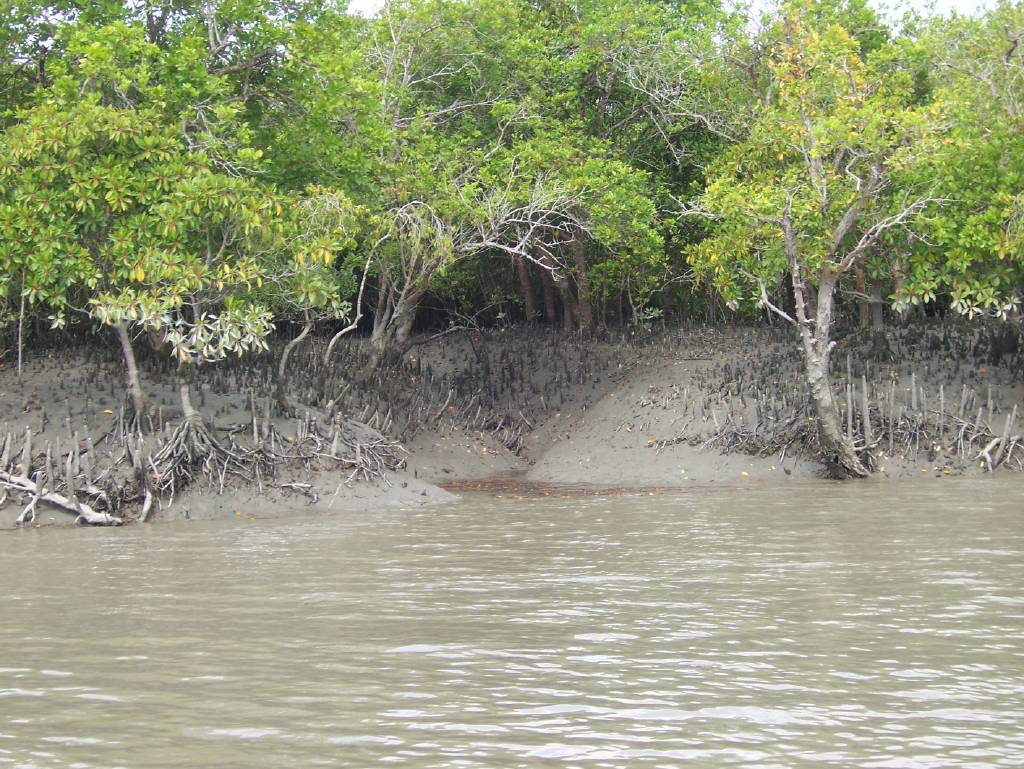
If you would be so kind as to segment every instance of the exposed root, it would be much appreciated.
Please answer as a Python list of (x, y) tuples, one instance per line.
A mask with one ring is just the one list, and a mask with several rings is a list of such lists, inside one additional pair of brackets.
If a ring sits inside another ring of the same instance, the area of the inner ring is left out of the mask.
[(272, 460), (261, 448), (247, 449), (241, 447), (232, 440), (226, 445), (220, 441), (200, 418), (187, 418), (181, 422), (171, 435), (150, 458), (150, 469), (152, 485), (157, 494), (173, 498), (175, 493), (201, 480), (205, 480), (209, 489), (223, 494), (227, 480), (234, 477), (247, 481), (255, 481), (260, 474), (266, 472)]
[(300, 463), (308, 473), (318, 469), (342, 468), (351, 471), (345, 482), (348, 486), (358, 480), (379, 480), (388, 483), (387, 473), (402, 468), (406, 462), (405, 451), (398, 442), (390, 439), (362, 422), (350, 419), (323, 422), (307, 413), (305, 418), (297, 421), (295, 439), (283, 438), (275, 429), (262, 440), (263, 449), (280, 462)]
[[(871, 355), (871, 345), (860, 337), (848, 336), (842, 343), (848, 354), (844, 373), (838, 365), (832, 373), (844, 431), (860, 463), (869, 471), (878, 470), (887, 459), (924, 462), (946, 473), (960, 472), (973, 463), (990, 472), (1003, 468), (1019, 470), (1024, 466), (1020, 441), (1015, 431), (1016, 407), (1001, 396), (999, 387), (988, 375), (983, 333), (979, 336), (969, 329), (942, 327), (938, 333), (930, 329), (894, 329), (887, 340), (893, 352), (880, 362)], [(813, 405), (804, 385), (798, 360), (791, 354), (788, 337), (763, 330), (751, 331), (749, 340), (722, 363), (697, 370), (688, 386), (651, 387), (650, 395), (634, 405), (676, 411), (671, 435), (649, 443), (660, 451), (682, 442), (727, 454), (733, 452), (784, 459), (798, 454), (821, 461), (827, 472), (849, 476), (833, 452), (823, 450)], [(641, 421), (640, 428), (649, 431), (652, 424)]]
[(145, 436), (136, 424), (116, 415), (113, 426), (94, 442), (88, 434), (81, 440), (76, 432), (69, 433), (70, 449), (61, 448), (61, 439), (45, 441), (43, 453), (34, 452), (33, 432), (27, 429), (20, 442), (10, 432), (0, 433), (0, 506), (20, 499), (25, 506), (17, 520), (18, 525), (34, 522), (40, 502), (75, 514), (80, 522), (96, 525), (118, 525), (127, 520), (118, 510), (137, 505), (133, 520), (146, 521), (159, 505), (191, 485), (204, 484), (206, 490), (221, 494), (232, 485), (253, 484), (259, 488), (272, 487), (297, 493), (315, 501), (320, 497), (311, 483), (287, 477), (283, 470), (304, 472), (308, 476), (317, 471), (347, 471), (346, 485), (369, 479), (388, 483), (388, 473), (404, 466), (406, 453), (398, 443), (362, 422), (309, 414), (295, 422), (295, 435), (284, 436), (268, 419), (261, 425), (254, 412), (252, 423), (217, 431), (199, 418), (186, 419), (163, 435)]
[(308, 416), (297, 422), (296, 436), (284, 436), (272, 425), (261, 431), (257, 424), (253, 431), (254, 445), (248, 446), (237, 440), (249, 431), (249, 426), (229, 430), (222, 441), (199, 419), (184, 420), (152, 456), (149, 469), (152, 489), (159, 496), (170, 497), (192, 484), (205, 482), (209, 490), (222, 494), (231, 481), (254, 484), (261, 490), (266, 482), (275, 487), (293, 491), (315, 500), (316, 492), (309, 483), (275, 481), (279, 470), (283, 466), (302, 467), (308, 474), (317, 470), (343, 468), (351, 471), (345, 482), (378, 479), (387, 483), (387, 473), (404, 465), (403, 451), (399, 445), (364, 424), (349, 420), (321, 425), (318, 418)]

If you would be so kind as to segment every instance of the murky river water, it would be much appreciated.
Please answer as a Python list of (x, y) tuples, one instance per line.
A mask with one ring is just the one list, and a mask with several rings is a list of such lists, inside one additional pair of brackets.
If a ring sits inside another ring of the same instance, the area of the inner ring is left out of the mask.
[(701, 491), (686, 495), (519, 501), (472, 498), (447, 508), (355, 516), (142, 526), (113, 531), (47, 530), (0, 533), (0, 766), (33, 767), (287, 768), (292, 767), (653, 767), (708, 766), (971, 767), (1024, 765), (1024, 482), (1005, 480), (795, 486), (782, 491)]

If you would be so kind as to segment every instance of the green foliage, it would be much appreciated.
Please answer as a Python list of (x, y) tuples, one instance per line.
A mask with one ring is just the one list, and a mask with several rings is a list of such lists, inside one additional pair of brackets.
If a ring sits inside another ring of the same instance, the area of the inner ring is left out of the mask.
[[(60, 324), (68, 313), (87, 313), (104, 323), (134, 322), (167, 331), (182, 359), (204, 360), (255, 347), (276, 320), (350, 317), (365, 273), (412, 303), (436, 291), (462, 310), (507, 286), (479, 277), (497, 269), (510, 276), (512, 256), (567, 276), (614, 315), (641, 314), (662, 291), (661, 307), (684, 305), (689, 265), (735, 309), (771, 301), (781, 278), (792, 271), (782, 220), (794, 231), (797, 265), (810, 283), (857, 268), (888, 285), (897, 304), (949, 300), (962, 313), (1004, 315), (1018, 302), (1024, 273), (1024, 57), (1016, 30), (1024, 29), (1024, 5), (1007, 1), (985, 15), (910, 19), (897, 34), (862, 0), (797, 0), (757, 21), (711, 2), (394, 0), (373, 20), (347, 15), (342, 4), (287, 0), (175, 0), (165, 3), (6, 0), (0, 14), (0, 321), (26, 306)], [(676, 216), (698, 198), (701, 217)]]
[[(57, 323), (68, 308), (86, 311), (103, 323), (135, 322), (165, 332), (181, 360), (218, 359), (226, 350), (245, 351), (260, 343), (270, 326), (267, 311), (252, 301), (253, 289), (274, 276), (269, 255), (289, 247), (282, 224), (282, 198), (250, 177), (261, 161), (259, 152), (248, 145), (249, 131), (236, 104), (216, 101), (222, 93), (220, 79), (189, 63), (187, 50), (165, 51), (145, 41), (139, 29), (118, 25), (79, 30), (68, 43), (74, 65), (58, 76), (36, 106), (24, 111), (0, 141), (0, 233), (0, 261), (9, 286), (20, 286), (30, 307), (39, 305), (54, 313)], [(310, 250), (325, 247), (320, 241), (311, 245), (303, 233), (293, 257), (300, 265)], [(299, 296), (312, 301), (313, 280), (307, 279)]]
[[(779, 280), (796, 265), (815, 284), (821, 275), (840, 274), (863, 262), (882, 233), (902, 225), (921, 204), (912, 202), (914, 190), (902, 183), (930, 152), (934, 142), (932, 111), (913, 105), (911, 80), (904, 72), (887, 70), (885, 49), (866, 61), (860, 54), (860, 45), (844, 28), (833, 24), (819, 30), (810, 24), (806, 6), (789, 6), (769, 63), (774, 99), (760, 109), (746, 139), (727, 149), (713, 164), (702, 203), (707, 215), (715, 219), (714, 236), (693, 247), (690, 256), (700, 278), (710, 280), (732, 307), (762, 305)], [(786, 227), (795, 232), (792, 253), (787, 253)]]
[(1024, 275), (1024, 53), (1009, 31), (1024, 29), (1024, 4), (1003, 4), (982, 18), (956, 18), (935, 22), (923, 41), (940, 84), (933, 95), (951, 129), (931, 163), (919, 170), (919, 181), (933, 183), (949, 202), (928, 212), (921, 224), (924, 237), (907, 247), (907, 281), (897, 300), (907, 303), (927, 301), (947, 289), (954, 308), (971, 317), (979, 314), (1004, 317), (1020, 303)]

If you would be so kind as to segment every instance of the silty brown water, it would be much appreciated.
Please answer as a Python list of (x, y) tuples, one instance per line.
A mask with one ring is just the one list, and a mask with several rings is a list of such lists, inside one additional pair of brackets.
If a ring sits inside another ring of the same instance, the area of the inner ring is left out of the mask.
[(1020, 478), (977, 481), (792, 485), (786, 489), (701, 490), (691, 494), (513, 501), (478, 495), (444, 508), (326, 517), (137, 526), (120, 530), (33, 530), (0, 534), (0, 766), (35, 767), (549, 767), (721, 766), (954, 767), (1019, 766), (1024, 762), (1024, 511)]

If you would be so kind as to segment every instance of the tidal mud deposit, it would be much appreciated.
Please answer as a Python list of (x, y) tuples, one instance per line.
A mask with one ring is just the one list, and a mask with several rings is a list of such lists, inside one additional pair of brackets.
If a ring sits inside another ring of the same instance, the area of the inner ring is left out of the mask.
[[(778, 483), (829, 475), (829, 460), (818, 448), (814, 409), (805, 393), (788, 328), (635, 328), (586, 338), (535, 328), (477, 331), (422, 340), (405, 358), (390, 368), (367, 369), (368, 347), (357, 339), (343, 341), (326, 367), (322, 361), (326, 339), (313, 339), (292, 351), (283, 405), (271, 355), (243, 357), (200, 372), (188, 386), (199, 417), (185, 417), (173, 368), (156, 355), (142, 359), (148, 411), (132, 419), (119, 361), (88, 346), (40, 352), (29, 359), (20, 378), (10, 365), (0, 370), (0, 491), (4, 526), (70, 522), (107, 525), (174, 517), (259, 516), (431, 504), (463, 491), (533, 495), (647, 492), (717, 484)], [(998, 336), (983, 327), (922, 322), (879, 335), (851, 333), (840, 339), (833, 373), (844, 424), (866, 465), (880, 478), (1019, 471), (1024, 465), (1019, 424), (1024, 422), (1021, 351), (1002, 347)]]

